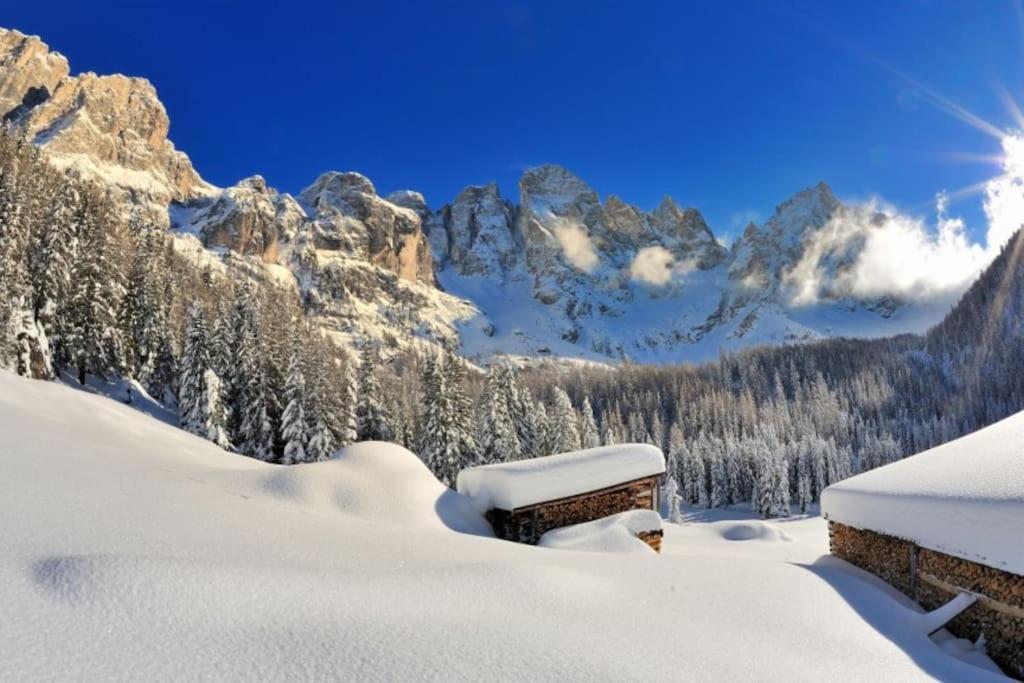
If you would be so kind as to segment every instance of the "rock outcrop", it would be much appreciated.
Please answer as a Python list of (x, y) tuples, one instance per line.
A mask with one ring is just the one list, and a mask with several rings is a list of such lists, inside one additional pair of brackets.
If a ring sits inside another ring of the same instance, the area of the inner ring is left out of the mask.
[(120, 191), (127, 203), (144, 210), (151, 219), (167, 223), (166, 207), (172, 201), (183, 201), (209, 192), (211, 188), (196, 173), (186, 155), (177, 151), (168, 139), (169, 118), (153, 87), (147, 80), (119, 75), (101, 76), (92, 73), (70, 76), (66, 58), (53, 52), (37, 38), (0, 28), (0, 103), (5, 121), (46, 151), (54, 164), (77, 167), (84, 175), (104, 182)]

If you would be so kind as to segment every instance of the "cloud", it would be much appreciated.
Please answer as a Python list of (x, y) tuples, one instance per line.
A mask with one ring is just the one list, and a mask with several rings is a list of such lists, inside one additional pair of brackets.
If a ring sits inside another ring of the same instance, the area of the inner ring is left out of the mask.
[(577, 222), (559, 217), (553, 217), (551, 229), (561, 246), (566, 259), (576, 268), (590, 274), (598, 264), (599, 258), (596, 249), (584, 227)]
[(843, 207), (810, 241), (800, 261), (782, 277), (793, 305), (809, 305), (821, 300), (842, 297), (872, 298), (889, 294), (908, 301), (953, 302), (991, 261), (1005, 243), (1021, 225), (1024, 214), (1024, 138), (1008, 137), (1002, 142), (1005, 150), (1004, 174), (986, 183), (983, 204), (988, 224), (985, 243), (971, 241), (962, 219), (948, 216), (948, 196), (942, 192), (936, 196), (934, 221), (906, 214), (876, 199)]
[(638, 250), (630, 266), (630, 275), (631, 279), (655, 286), (663, 286), (674, 278), (683, 276), (697, 266), (694, 261), (678, 262), (673, 254), (661, 246), (649, 246)]
[(672, 269), (675, 258), (668, 250), (660, 246), (651, 246), (640, 249), (635, 256), (630, 266), (630, 275), (632, 279), (656, 286), (666, 285), (671, 279), (673, 274)]

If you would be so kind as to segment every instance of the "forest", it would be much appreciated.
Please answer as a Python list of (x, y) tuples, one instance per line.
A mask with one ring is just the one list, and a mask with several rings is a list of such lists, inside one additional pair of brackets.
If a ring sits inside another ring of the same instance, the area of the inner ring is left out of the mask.
[(623, 442), (650, 442), (662, 448), (669, 462), (664, 495), (670, 517), (678, 519), (682, 504), (714, 507), (746, 503), (766, 518), (807, 511), (828, 484), (950, 440), (1024, 409), (1024, 237), (1018, 232), (940, 324), (924, 334), (877, 340), (832, 339), (808, 344), (752, 348), (700, 365), (569, 366), (552, 362), (522, 368), (499, 359), (482, 369), (463, 360), (451, 342), (401, 349), (365, 338), (354, 352), (326, 337), (299, 293), (283, 288), (240, 260), (200, 264), (174, 249), (174, 237), (164, 228), (128, 219), (102, 187), (49, 165), (32, 143), (6, 132), (0, 136), (0, 368), (35, 378), (84, 383), (91, 377), (127, 379), (178, 414), (181, 427), (241, 455), (284, 464), (324, 460), (342, 445), (361, 440), (392, 440), (414, 450), (443, 483), (453, 486), (461, 468)]

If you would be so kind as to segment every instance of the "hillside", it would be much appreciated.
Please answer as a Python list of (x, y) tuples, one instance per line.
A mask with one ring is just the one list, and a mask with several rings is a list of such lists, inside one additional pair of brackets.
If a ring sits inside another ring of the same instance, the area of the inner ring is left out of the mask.
[(691, 679), (890, 680), (1003, 680), (996, 675), (945, 654), (958, 648), (982, 667), (987, 662), (967, 645), (923, 636), (916, 612), (864, 575), (827, 558), (824, 523), (816, 517), (767, 523), (729, 519), (729, 513), (690, 517), (687, 525), (668, 525), (664, 555), (608, 555), (527, 547), (487, 538), (485, 526), (457, 495), (441, 486), (413, 455), (397, 447), (363, 443), (326, 462), (284, 468), (233, 455), (122, 404), (65, 386), (0, 374), (0, 496), (6, 503), (0, 522), (0, 596), (7, 616), (0, 624), (0, 677), (8, 679), (159, 677), (173, 670), (178, 677), (399, 679), (509, 677), (668, 680), (685, 670)]
[(35, 37), (0, 28), (0, 117), (44, 151), (51, 163), (97, 181), (112, 192), (126, 220), (171, 229), (179, 251), (204, 269), (215, 258), (235, 276), (276, 282), (302, 301), (306, 315), (345, 346), (367, 338), (404, 348), (458, 341), (465, 356), (482, 362), (497, 355), (600, 361), (674, 362), (717, 358), (719, 350), (844, 336), (875, 337), (925, 330), (944, 314), (949, 297), (918, 299), (897, 291), (861, 291), (855, 264), (872, 237), (897, 219), (881, 209), (868, 215), (839, 201), (825, 182), (801, 191), (782, 203), (763, 225), (749, 225), (728, 250), (696, 207), (683, 207), (667, 196), (650, 212), (610, 195), (603, 199), (579, 177), (555, 164), (530, 169), (520, 178), (517, 203), (505, 198), (495, 184), (468, 187), (449, 203), (431, 204), (418, 192), (406, 190), (380, 195), (369, 178), (354, 172), (325, 172), (295, 196), (270, 187), (257, 175), (226, 188), (211, 187), (169, 139), (170, 118), (149, 81), (117, 75), (72, 74), (68, 60)]

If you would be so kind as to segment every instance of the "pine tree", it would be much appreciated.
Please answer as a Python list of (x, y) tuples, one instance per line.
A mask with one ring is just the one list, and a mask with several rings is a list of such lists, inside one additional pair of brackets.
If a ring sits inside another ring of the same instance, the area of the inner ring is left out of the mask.
[(326, 388), (324, 384), (322, 370), (311, 364), (307, 371), (310, 377), (309, 388), (307, 396), (308, 403), (307, 416), (308, 441), (306, 447), (308, 459), (313, 462), (320, 462), (328, 459), (335, 449), (334, 435), (329, 426), (330, 418), (328, 414), (329, 406), (325, 396)]
[(369, 342), (365, 342), (362, 347), (358, 381), (358, 394), (356, 408), (357, 432), (357, 440), (362, 441), (372, 440), (391, 441), (394, 436), (391, 424), (392, 420), (386, 403), (383, 398), (376, 373), (376, 353)]
[(499, 369), (492, 365), (487, 377), (484, 392), (488, 399), (481, 404), (481, 446), (484, 463), (499, 463), (519, 459), (521, 449), (513, 420), (507, 403), (508, 394), (500, 389), (504, 380)]
[[(473, 407), (465, 388), (467, 373), (465, 364), (456, 354), (451, 345), (446, 345), (442, 360), (443, 366), (442, 371), (452, 413), (453, 430), (456, 436), (456, 456), (461, 468), (475, 463), (478, 458), (479, 447), (475, 437), (475, 431)], [(535, 419), (528, 419), (527, 424), (528, 430), (536, 431)], [(525, 391), (525, 399), (533, 406), (528, 391)]]
[(682, 497), (679, 492), (679, 486), (675, 477), (668, 478), (664, 489), (663, 496), (667, 506), (667, 518), (670, 523), (679, 524), (683, 523), (682, 506)]
[(580, 435), (577, 426), (577, 418), (576, 413), (566, 392), (559, 387), (554, 387), (553, 392), (554, 402), (549, 421), (551, 436), (551, 446), (553, 453), (560, 453), (574, 451), (580, 449)]
[(293, 464), (307, 462), (306, 448), (309, 438), (306, 416), (306, 384), (300, 354), (296, 343), (289, 364), (285, 390), (286, 406), (282, 417), (281, 436), (284, 443), (282, 464)]
[(459, 448), (461, 439), (456, 422), (443, 361), (439, 358), (431, 357), (424, 364), (423, 375), (421, 379), (421, 401), (422, 411), (419, 450), (420, 456), (438, 479), (447, 486), (453, 486), (461, 465)]
[(592, 407), (589, 398), (585, 397), (581, 407), (580, 424), (580, 437), (581, 447), (585, 449), (600, 446), (600, 440), (596, 423)]
[(180, 391), (178, 403), (181, 426), (192, 433), (212, 441), (223, 448), (229, 448), (230, 444), (225, 428), (225, 418), (221, 395), (221, 382), (210, 366), (208, 343), (208, 333), (205, 318), (199, 304), (194, 304), (189, 308), (186, 326), (185, 343), (181, 366)]
[(84, 193), (76, 223), (79, 229), (77, 254), (72, 273), (72, 289), (69, 302), (69, 328), (67, 342), (71, 361), (77, 369), (79, 382), (84, 385), (87, 373), (105, 377), (122, 372), (125, 368), (122, 337), (118, 320), (118, 312), (124, 289), (119, 265), (122, 260), (119, 226), (109, 199), (92, 190)]
[(357, 377), (351, 366), (351, 362), (346, 362), (342, 367), (341, 395), (338, 407), (336, 421), (337, 426), (336, 437), (336, 443), (338, 447), (344, 447), (358, 440), (358, 425), (356, 410), (358, 402), (357, 393)]

